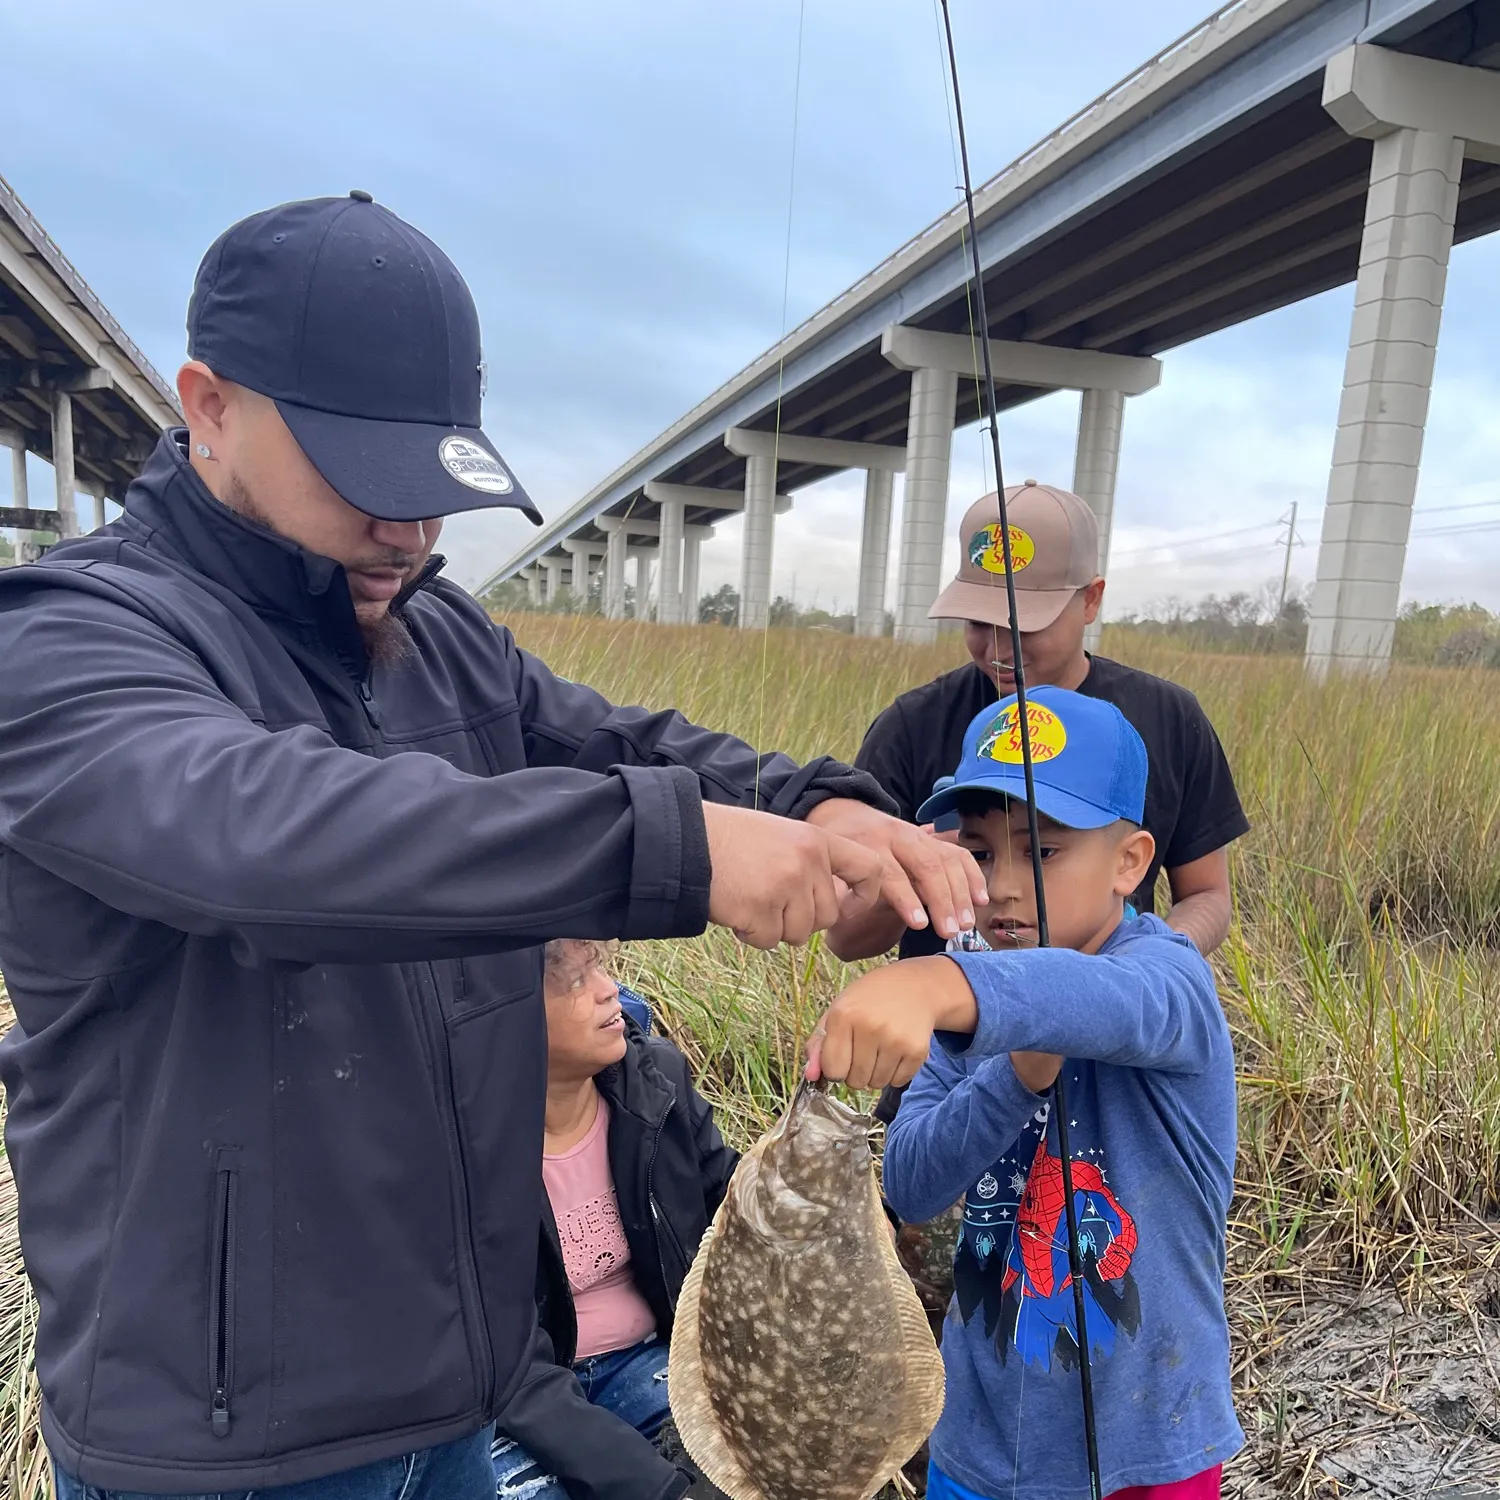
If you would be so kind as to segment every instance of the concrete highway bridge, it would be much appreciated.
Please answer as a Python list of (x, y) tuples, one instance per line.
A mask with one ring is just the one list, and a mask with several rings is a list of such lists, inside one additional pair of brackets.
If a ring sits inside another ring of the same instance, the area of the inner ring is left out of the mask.
[[(998, 173), (975, 195), (1000, 410), (1060, 388), (1082, 391), (1073, 486), (1096, 511), (1106, 560), (1125, 405), (1171, 375), (1165, 350), (1350, 281), (1357, 283), (1307, 646), (1312, 667), (1378, 668), (1389, 659), (1451, 246), (1500, 225), (1500, 0), (1234, 0)], [(962, 205), (917, 235), (606, 477), (485, 581), (526, 576), (534, 600), (588, 589), (601, 568), (605, 613), (624, 614), (626, 564), (655, 569), (657, 619), (673, 623), (694, 615), (700, 544), (724, 516), (744, 512), (740, 624), (757, 629), (767, 622), (775, 519), (800, 488), (844, 469), (865, 472), (857, 630), (880, 633), (892, 552), (897, 556), (895, 631), (905, 641), (932, 638), (927, 612), (939, 588), (954, 427), (986, 417), (966, 287), (971, 267)], [(890, 535), (894, 474), (905, 474), (901, 536)]]
[[(0, 527), (20, 529), (20, 560), (33, 560), (50, 541), (79, 531), (78, 498), (82, 494), (91, 505), (84, 529), (103, 523), (105, 500), (118, 498), (150, 453), (162, 428), (180, 420), (175, 396), (4, 179), (0, 177), (0, 446), (11, 449), (12, 505), (0, 508)], [(55, 483), (50, 505), (32, 505), (25, 457), (30, 451), (53, 465)]]

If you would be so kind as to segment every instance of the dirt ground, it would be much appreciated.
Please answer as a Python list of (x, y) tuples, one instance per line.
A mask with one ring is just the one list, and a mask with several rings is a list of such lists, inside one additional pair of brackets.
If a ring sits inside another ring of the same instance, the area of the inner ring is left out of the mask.
[(1237, 1406), (1250, 1443), (1226, 1476), (1225, 1495), (1233, 1500), (1279, 1500), (1284, 1497), (1384, 1496), (1438, 1500), (1500, 1499), (1500, 1279), (1474, 1276), (1412, 1305), (1388, 1289), (1362, 1289), (1326, 1280), (1313, 1289), (1234, 1287), (1231, 1294)]

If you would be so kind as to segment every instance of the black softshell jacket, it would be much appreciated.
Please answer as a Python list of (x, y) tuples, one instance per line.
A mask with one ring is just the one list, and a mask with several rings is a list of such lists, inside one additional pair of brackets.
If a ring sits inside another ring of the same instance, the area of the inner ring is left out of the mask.
[(800, 813), (831, 793), (889, 806), (872, 780), (828, 760), (800, 768), (662, 712), (615, 708), (591, 689), (556, 678), (459, 589), (428, 574), (400, 605), (415, 645), (409, 662), (370, 669), (342, 570), (219, 506), (189, 467), (181, 430), (166, 434), (114, 524), (0, 576), (0, 961), (19, 1021), (0, 1049), (24, 1257), (41, 1305), (36, 1356), (46, 1439), (64, 1468), (100, 1488), (183, 1493), (282, 1486), (474, 1433), (506, 1403), (530, 1361), (541, 1183), (545, 1047), (539, 943), (556, 936), (643, 938), (696, 934), (705, 926), (710, 873), (701, 799)]
[[(699, 1244), (723, 1198), (738, 1157), (722, 1140), (707, 1102), (694, 1090), (685, 1057), (669, 1040), (645, 1035), (628, 1019), (625, 1058), (599, 1075), (596, 1081), (609, 1107), (608, 1155), (635, 1285), (655, 1314), (658, 1337), (669, 1340), (678, 1295)], [(654, 1446), (612, 1412), (590, 1405), (571, 1369), (577, 1342), (576, 1315), (556, 1225), (545, 1199), (537, 1277), (538, 1329), (531, 1368), (498, 1420), (499, 1428), (563, 1483), (573, 1500), (672, 1500), (688, 1487), (690, 1476), (657, 1454)]]

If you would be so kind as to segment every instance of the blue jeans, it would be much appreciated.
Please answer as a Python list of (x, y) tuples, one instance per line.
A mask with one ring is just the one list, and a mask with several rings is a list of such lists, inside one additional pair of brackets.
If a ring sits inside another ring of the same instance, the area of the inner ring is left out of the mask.
[(471, 1437), (325, 1477), (291, 1485), (253, 1491), (236, 1490), (191, 1497), (161, 1497), (134, 1492), (102, 1489), (81, 1483), (56, 1464), (57, 1500), (492, 1500), (494, 1475), (489, 1455), (493, 1439), (493, 1428), (487, 1427)]
[[(667, 1345), (654, 1336), (638, 1345), (576, 1361), (574, 1371), (586, 1398), (593, 1404), (611, 1411), (653, 1442), (670, 1414), (666, 1377), (669, 1350)], [(497, 1431), (492, 1455), (498, 1500), (567, 1500), (567, 1490), (517, 1443)]]
[(591, 1403), (611, 1411), (654, 1442), (670, 1413), (667, 1389), (668, 1346), (654, 1336), (628, 1349), (611, 1351), (575, 1362), (574, 1370), (585, 1395)]

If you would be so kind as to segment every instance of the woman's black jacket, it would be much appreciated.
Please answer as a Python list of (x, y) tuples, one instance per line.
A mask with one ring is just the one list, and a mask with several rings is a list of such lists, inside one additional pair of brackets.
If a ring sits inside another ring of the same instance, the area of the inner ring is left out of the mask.
[[(668, 1341), (678, 1294), (699, 1244), (721, 1202), (738, 1157), (722, 1140), (709, 1105), (693, 1087), (686, 1058), (669, 1040), (644, 1034), (627, 1016), (627, 1049), (622, 1061), (604, 1070), (595, 1080), (609, 1108), (608, 1154), (635, 1283), (656, 1316), (658, 1338)], [(589, 1403), (572, 1371), (578, 1326), (555, 1221), (545, 1200), (536, 1286), (538, 1323), (530, 1368), (496, 1426), (564, 1484), (572, 1500), (674, 1500), (688, 1488), (691, 1475), (659, 1455), (653, 1444), (612, 1413)]]

